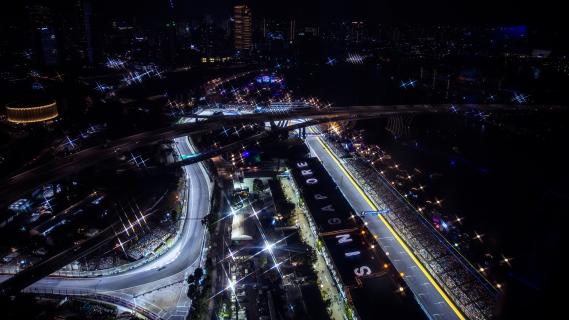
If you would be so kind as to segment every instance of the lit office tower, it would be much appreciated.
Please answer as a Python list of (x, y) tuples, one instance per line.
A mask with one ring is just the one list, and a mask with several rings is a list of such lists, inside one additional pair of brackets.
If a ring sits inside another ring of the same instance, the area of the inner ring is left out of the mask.
[(244, 5), (238, 5), (234, 7), (234, 41), (235, 49), (239, 51), (246, 51), (251, 49), (252, 45), (252, 17), (251, 12), (248, 6)]

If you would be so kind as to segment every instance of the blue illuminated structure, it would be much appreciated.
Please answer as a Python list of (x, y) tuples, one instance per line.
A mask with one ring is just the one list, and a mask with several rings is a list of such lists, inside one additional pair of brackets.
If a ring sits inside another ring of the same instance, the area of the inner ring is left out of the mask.
[(279, 83), (283, 80), (279, 77), (274, 75), (261, 75), (256, 77), (256, 82), (260, 84), (272, 84)]
[(401, 81), (400, 88), (406, 89), (409, 88), (415, 88), (416, 80), (410, 80), (406, 82), (405, 81)]

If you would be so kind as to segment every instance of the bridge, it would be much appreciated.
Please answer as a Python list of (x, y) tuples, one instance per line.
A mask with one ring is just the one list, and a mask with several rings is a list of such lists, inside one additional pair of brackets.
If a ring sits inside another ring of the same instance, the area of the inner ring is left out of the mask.
[[(541, 106), (543, 107), (490, 105), (480, 106), (458, 106), (442, 105), (434, 106), (423, 105), (419, 106), (383, 106), (339, 108), (315, 110), (298, 110), (276, 113), (260, 113), (226, 116), (212, 116), (200, 121), (186, 123), (142, 133), (116, 140), (112, 143), (83, 150), (71, 156), (48, 163), (20, 174), (11, 178), (1, 185), (2, 203), (7, 202), (7, 196), (10, 188), (18, 189), (11, 196), (24, 193), (25, 188), (19, 189), (18, 183), (26, 182), (30, 190), (40, 185), (85, 168), (98, 162), (139, 147), (195, 133), (206, 132), (227, 126), (255, 122), (270, 122), (294, 119), (311, 119), (288, 127), (278, 127), (210, 151), (179, 161), (180, 166), (195, 163), (251, 142), (266, 138), (272, 134), (331, 121), (353, 120), (394, 116), (405, 114), (443, 113), (453, 112), (457, 109), (485, 111), (517, 111), (554, 110), (561, 107)], [(99, 244), (106, 242), (112, 237), (110, 229), (100, 235), (99, 239), (81, 244), (79, 248), (72, 248), (53, 258), (48, 259), (42, 267), (26, 270), (1, 285), (1, 291), (5, 294), (13, 294), (44, 276), (66, 264), (66, 262), (98, 248)], [(347, 194), (352, 195), (359, 210), (373, 210), (364, 205), (370, 201), (362, 195), (363, 201), (353, 190)], [(411, 261), (403, 254), (403, 250), (398, 250), (401, 254), (406, 274), (411, 274), (418, 263)], [(123, 281), (129, 286), (147, 279), (137, 274)], [(435, 289), (423, 288), (421, 290), (431, 290), (423, 296), (437, 298), (437, 294), (429, 294)], [(49, 174), (41, 174), (40, 179), (34, 176), (34, 172), (40, 175), (43, 169), (51, 170)], [(417, 272), (413, 276), (420, 280), (428, 275)], [(336, 173), (347, 174), (341, 169), (334, 169)], [(357, 182), (353, 186), (346, 184), (345, 188), (352, 187), (357, 190)], [(148, 272), (154, 277), (159, 277), (159, 273)], [(441, 306), (446, 305), (435, 301), (433, 305)], [(333, 155), (329, 155), (328, 162), (333, 162)], [(82, 285), (91, 280), (80, 280)], [(324, 158), (325, 152), (320, 152), (319, 156)], [(108, 283), (117, 282), (109, 278)]]
[(82, 243), (78, 244), (60, 252), (37, 264), (23, 270), (19, 272), (5, 281), (0, 283), (0, 295), (12, 295), (17, 293), (23, 289), (45, 277), (59, 270), (68, 264), (94, 252), (105, 245), (110, 241), (116, 238), (116, 233), (114, 229), (118, 226), (118, 223), (114, 223), (102, 231), (95, 236)]
[(195, 115), (196, 121), (184, 123), (140, 133), (118, 139), (109, 143), (88, 148), (71, 155), (51, 161), (20, 173), (0, 182), (0, 193), (3, 197), (0, 201), (0, 208), (4, 208), (24, 194), (32, 191), (37, 187), (77, 172), (94, 165), (99, 162), (125, 153), (137, 148), (187, 135), (207, 132), (227, 126), (232, 126), (249, 123), (298, 119), (311, 119), (320, 123), (333, 121), (352, 120), (386, 117), (409, 114), (422, 114), (458, 112), (462, 110), (475, 110), (485, 112), (489, 112), (549, 110), (558, 110), (563, 107), (557, 106), (497, 105), (458, 105), (443, 104), (439, 105), (403, 105), (381, 106), (356, 106), (319, 109), (292, 109), (288, 111), (265, 113), (266, 112), (232, 115), (215, 115), (206, 117)]

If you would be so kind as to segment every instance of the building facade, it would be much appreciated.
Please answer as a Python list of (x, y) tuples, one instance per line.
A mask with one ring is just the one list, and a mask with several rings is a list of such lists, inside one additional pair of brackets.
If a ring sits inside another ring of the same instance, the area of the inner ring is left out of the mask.
[(45, 102), (37, 103), (25, 102), (27, 103), (14, 103), (6, 106), (7, 120), (12, 123), (21, 124), (36, 123), (40, 123), (52, 120), (58, 117), (57, 103), (54, 100)]
[(236, 5), (234, 8), (234, 42), (235, 50), (239, 52), (248, 51), (252, 48), (252, 16), (251, 11), (248, 6), (244, 5)]

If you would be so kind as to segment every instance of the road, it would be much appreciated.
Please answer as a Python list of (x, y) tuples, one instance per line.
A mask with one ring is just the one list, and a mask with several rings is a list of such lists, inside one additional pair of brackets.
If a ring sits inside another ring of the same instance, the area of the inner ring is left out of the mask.
[[(503, 111), (534, 110), (538, 106), (501, 105), (463, 105), (459, 106), (443, 105), (397, 105), (395, 106), (357, 106), (322, 109), (295, 110), (275, 113), (256, 113), (221, 116), (215, 116), (203, 121), (182, 123), (167, 127), (139, 133), (112, 141), (107, 144), (88, 148), (66, 157), (53, 160), (15, 175), (0, 182), (0, 193), (2, 197), (0, 201), (0, 208), (4, 208), (28, 192), (32, 191), (37, 187), (90, 167), (101, 161), (115, 157), (140, 147), (198, 132), (208, 132), (209, 130), (246, 123), (300, 119), (327, 120), (332, 121), (342, 119), (359, 119), (407, 114), (442, 113), (455, 112), (453, 108), (458, 110)], [(540, 109), (555, 110), (556, 106), (541, 106)]]
[[(116, 275), (94, 278), (44, 278), (28, 288), (44, 291), (90, 291), (102, 293), (126, 289), (164, 279), (188, 270), (196, 266), (201, 258), (205, 229), (200, 220), (209, 213), (211, 185), (208, 174), (202, 164), (198, 163), (183, 167), (186, 183), (183, 200), (183, 209), (186, 219), (180, 237), (173, 247), (166, 253), (150, 262), (132, 270)], [(191, 154), (195, 153), (186, 136), (174, 139), (181, 154)], [(9, 276), (0, 276), (0, 279), (4, 280)]]
[[(367, 227), (373, 234), (378, 236), (378, 243), (384, 251), (389, 253), (389, 258), (399, 273), (403, 271), (405, 283), (411, 289), (420, 305), (428, 316), (432, 319), (465, 319), (448, 297), (418, 261), (385, 220), (378, 218), (374, 215), (369, 215), (364, 218), (368, 223)], [(343, 166), (340, 159), (335, 156), (325, 145), (322, 139), (317, 136), (308, 136), (305, 141), (312, 153), (320, 159), (327, 171), (338, 185), (340, 189), (352, 207), (356, 212), (367, 211), (378, 211), (375, 206), (358, 185), (351, 177)]]

